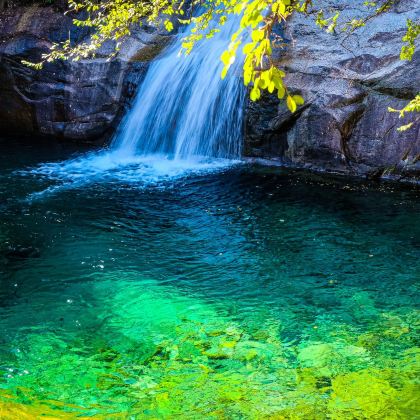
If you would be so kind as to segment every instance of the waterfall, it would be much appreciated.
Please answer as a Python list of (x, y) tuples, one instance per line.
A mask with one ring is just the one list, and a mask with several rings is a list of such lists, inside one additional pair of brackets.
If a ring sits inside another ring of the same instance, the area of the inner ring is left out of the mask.
[(180, 54), (182, 41), (186, 33), (180, 33), (173, 44), (159, 57), (152, 62), (149, 68), (131, 109), (124, 119), (112, 144), (112, 149), (124, 157), (138, 156), (162, 155), (169, 159), (182, 160), (205, 157), (224, 158), (237, 158), (241, 156), (243, 115), (243, 108), (245, 89), (239, 77), (235, 77), (235, 73), (239, 74), (242, 66), (241, 56), (233, 64), (226, 78), (222, 80), (220, 76), (223, 66), (220, 60), (221, 53), (228, 48), (232, 35), (236, 29), (239, 17), (233, 15), (213, 38), (199, 42), (188, 56)]
[(24, 176), (28, 175), (51, 180), (53, 184), (30, 196), (29, 200), (39, 199), (66, 189), (84, 188), (88, 184), (100, 182), (129, 184), (139, 188), (164, 184), (192, 174), (204, 173), (231, 166), (241, 155), (242, 141), (243, 109), (246, 90), (239, 76), (243, 61), (241, 56), (237, 57), (224, 81), (220, 77), (223, 66), (219, 57), (228, 47), (239, 20), (239, 16), (232, 16), (213, 38), (198, 43), (187, 57), (180, 53), (184, 33), (179, 34), (173, 44), (159, 57), (152, 62), (131, 108), (120, 125), (109, 149), (85, 154), (65, 161), (44, 163), (28, 170), (19, 172)]

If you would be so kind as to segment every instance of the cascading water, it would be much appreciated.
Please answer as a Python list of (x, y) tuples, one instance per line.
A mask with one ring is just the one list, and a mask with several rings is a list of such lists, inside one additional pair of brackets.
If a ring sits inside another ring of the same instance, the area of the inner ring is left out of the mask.
[(159, 58), (152, 62), (132, 108), (123, 122), (113, 143), (113, 149), (126, 156), (160, 154), (175, 159), (188, 159), (196, 157), (237, 158), (241, 152), (241, 139), (244, 91), (244, 87), (239, 78), (231, 76), (242, 66), (241, 59), (233, 63), (229, 76), (223, 80), (220, 76), (223, 65), (220, 60), (221, 54), (229, 45), (238, 17), (233, 16), (212, 39), (197, 44), (189, 56), (180, 56), (182, 38), (186, 35), (181, 33), (174, 44)]
[(28, 171), (20, 171), (25, 175), (29, 174), (56, 181), (40, 192), (31, 195), (30, 199), (69, 188), (78, 188), (93, 182), (110, 182), (129, 183), (141, 187), (176, 179), (192, 173), (201, 173), (223, 168), (236, 162), (241, 155), (243, 115), (243, 107), (246, 90), (239, 75), (242, 64), (241, 56), (233, 63), (226, 78), (222, 80), (220, 76), (223, 66), (220, 60), (221, 53), (227, 49), (240, 17), (232, 16), (214, 37), (196, 45), (188, 57), (180, 53), (183, 33), (179, 34), (173, 44), (159, 57), (150, 66), (132, 107), (121, 124), (109, 150), (88, 154), (62, 162), (46, 163)]

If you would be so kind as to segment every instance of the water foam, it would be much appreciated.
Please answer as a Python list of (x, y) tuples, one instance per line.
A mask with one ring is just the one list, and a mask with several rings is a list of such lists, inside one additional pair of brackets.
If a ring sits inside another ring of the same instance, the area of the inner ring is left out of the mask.
[(163, 155), (135, 156), (125, 156), (113, 150), (83, 155), (69, 160), (45, 163), (35, 167), (19, 171), (18, 174), (22, 176), (34, 176), (53, 184), (43, 190), (32, 194), (28, 197), (30, 201), (65, 190), (76, 189), (99, 183), (111, 183), (126, 184), (139, 189), (153, 186), (163, 188), (170, 186), (174, 182), (192, 175), (197, 176), (223, 170), (239, 163), (239, 160), (217, 159), (198, 157), (191, 159), (173, 159)]

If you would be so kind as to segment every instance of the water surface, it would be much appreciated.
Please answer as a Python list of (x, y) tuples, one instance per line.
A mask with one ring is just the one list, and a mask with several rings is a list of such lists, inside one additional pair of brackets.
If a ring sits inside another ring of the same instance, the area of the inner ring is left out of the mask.
[(316, 178), (280, 169), (273, 170), (219, 161), (189, 166), (174, 164), (170, 170), (164, 160), (111, 165), (107, 153), (69, 162), (44, 164), (70, 158), (74, 147), (4, 140), (0, 141), (0, 330), (0, 418), (33, 418), (37, 416), (92, 418), (273, 418), (336, 419), (367, 418), (412, 419), (418, 416), (418, 290), (420, 267), (420, 199), (417, 191)]

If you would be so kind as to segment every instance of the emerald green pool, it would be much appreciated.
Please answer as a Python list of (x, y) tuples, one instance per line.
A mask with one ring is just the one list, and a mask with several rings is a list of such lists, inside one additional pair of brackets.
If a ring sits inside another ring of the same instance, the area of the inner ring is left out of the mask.
[(242, 164), (157, 178), (145, 184), (141, 173), (114, 177), (86, 175), (69, 178), (36, 165), (69, 158), (73, 148), (40, 143), (35, 146), (0, 140), (0, 418), (76, 418), (293, 419), (413, 419), (419, 417), (419, 325), (418, 288), (420, 277), (420, 193), (416, 190), (316, 178), (279, 168), (274, 170)]

